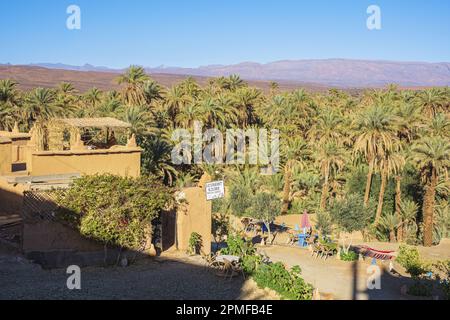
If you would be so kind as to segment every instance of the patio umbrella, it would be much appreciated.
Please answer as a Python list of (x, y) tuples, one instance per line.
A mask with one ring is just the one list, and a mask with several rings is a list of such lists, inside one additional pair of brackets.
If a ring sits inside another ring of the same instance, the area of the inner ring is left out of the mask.
[(301, 227), (302, 229), (311, 228), (311, 224), (309, 218), (309, 216), (306, 210), (305, 210), (302, 216), (301, 221)]

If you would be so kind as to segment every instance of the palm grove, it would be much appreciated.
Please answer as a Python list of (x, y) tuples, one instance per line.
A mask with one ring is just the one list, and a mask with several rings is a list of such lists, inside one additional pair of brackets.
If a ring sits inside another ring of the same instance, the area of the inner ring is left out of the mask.
[[(381, 90), (367, 90), (352, 94), (333, 89), (325, 93), (312, 93), (301, 89), (290, 92), (281, 92), (273, 82), (268, 93), (250, 86), (237, 76), (223, 77), (210, 80), (203, 88), (190, 77), (168, 89), (149, 78), (141, 67), (132, 66), (117, 79), (122, 90), (103, 92), (95, 88), (80, 94), (71, 83), (62, 83), (56, 88), (39, 88), (26, 92), (19, 90), (16, 81), (0, 80), (0, 130), (10, 130), (17, 122), (21, 130), (27, 131), (33, 126), (44, 129), (47, 120), (54, 117), (91, 117), (114, 116), (130, 123), (140, 145), (143, 149), (142, 166), (144, 172), (158, 178), (169, 186), (182, 187), (194, 184), (205, 170), (215, 178), (224, 178), (229, 188), (229, 199), (214, 206), (223, 214), (250, 215), (251, 197), (280, 214), (299, 213), (305, 209), (316, 214), (317, 226), (324, 232), (331, 232), (336, 222), (336, 212), (346, 208), (367, 213), (362, 230), (365, 236), (384, 241), (398, 241), (429, 246), (439, 243), (441, 238), (448, 236), (450, 221), (448, 198), (450, 185), (448, 174), (450, 162), (450, 125), (449, 118), (450, 88), (433, 88), (420, 91), (402, 90), (393, 85)], [(254, 128), (279, 129), (281, 134), (281, 171), (274, 175), (261, 175), (258, 166), (173, 165), (171, 161), (172, 133), (177, 128), (192, 130), (194, 121), (203, 121), (204, 129), (215, 128), (221, 130)]]

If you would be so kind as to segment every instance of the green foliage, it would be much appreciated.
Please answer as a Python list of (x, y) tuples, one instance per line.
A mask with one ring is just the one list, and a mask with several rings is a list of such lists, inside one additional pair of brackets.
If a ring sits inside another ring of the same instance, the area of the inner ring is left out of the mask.
[(333, 223), (331, 215), (327, 212), (317, 212), (316, 217), (316, 227), (320, 232), (323, 235), (329, 235), (332, 233), (333, 227)]
[(230, 207), (232, 212), (235, 216), (240, 217), (247, 216), (249, 210), (252, 205), (253, 194), (251, 189), (245, 186), (233, 185), (230, 191), (230, 198), (232, 199)]
[(99, 175), (95, 176), (86, 176), (76, 180), (68, 190), (56, 191), (57, 201), (60, 208), (56, 216), (79, 230), (82, 235), (105, 243), (133, 249), (141, 248), (146, 238), (146, 233), (151, 221), (157, 217), (161, 211), (173, 203), (172, 190), (163, 185), (156, 179), (146, 176), (137, 179), (120, 177), (111, 175)]
[(221, 254), (239, 256), (242, 262), (244, 272), (248, 274), (253, 274), (256, 269), (261, 262), (261, 256), (256, 254), (256, 249), (251, 240), (247, 240), (243, 238), (236, 234), (232, 235), (229, 235), (226, 242), (227, 243), (227, 247), (221, 250)]
[(345, 199), (334, 202), (330, 209), (330, 213), (333, 220), (336, 224), (346, 232), (363, 231), (369, 224), (373, 216), (374, 210), (373, 206), (365, 207), (363, 197), (357, 194), (350, 194)]
[(202, 246), (202, 239), (201, 235), (195, 232), (192, 232), (189, 239), (189, 248), (188, 253), (191, 254), (195, 255), (196, 254), (200, 254)]
[(250, 212), (251, 217), (262, 220), (267, 223), (272, 222), (281, 212), (281, 201), (276, 195), (263, 192), (256, 195), (253, 199), (253, 202), (251, 207)]
[(434, 264), (433, 266), (437, 271), (437, 280), (439, 280), (440, 286), (447, 300), (450, 300), (450, 260), (443, 260), (445, 261), (440, 261)]
[(228, 215), (219, 213), (216, 213), (212, 215), (212, 232), (214, 236), (214, 238), (216, 242), (220, 242), (224, 236), (228, 234), (230, 229), (230, 224)]
[(312, 300), (313, 287), (309, 284), (305, 282), (301, 275), (301, 271), (300, 267), (296, 266), (289, 270), (281, 263), (279, 261), (278, 263), (266, 264), (257, 269), (253, 277), (260, 288), (269, 288), (277, 292), (283, 299), (292, 300)]
[(349, 250), (351, 251), (345, 252), (343, 249), (340, 254), (340, 257), (342, 261), (347, 261), (349, 262), (358, 261), (359, 257), (357, 253), (353, 251)]
[(409, 295), (421, 297), (429, 297), (432, 295), (432, 291), (433, 287), (431, 283), (427, 283), (419, 281), (416, 281), (409, 287), (407, 292)]
[(232, 234), (227, 237), (227, 247), (221, 250), (222, 253), (228, 255), (233, 255), (241, 257), (248, 255), (253, 255), (256, 253), (256, 249), (253, 244), (251, 240), (247, 240), (243, 238), (236, 234)]
[(421, 260), (419, 252), (416, 247), (412, 247), (405, 245), (401, 245), (399, 249), (399, 253), (396, 261), (406, 269), (406, 270), (413, 278), (418, 279), (426, 273), (430, 271), (430, 266), (426, 263)]

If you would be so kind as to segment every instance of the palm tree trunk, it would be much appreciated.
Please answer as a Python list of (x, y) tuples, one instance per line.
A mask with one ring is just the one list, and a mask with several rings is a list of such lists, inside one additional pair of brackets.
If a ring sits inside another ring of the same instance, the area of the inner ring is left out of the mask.
[(325, 178), (322, 189), (322, 193), (321, 197), (320, 208), (321, 210), (325, 210), (328, 196), (329, 182), (329, 176), (328, 169), (326, 173), (325, 171)]
[(383, 168), (381, 171), (381, 182), (379, 198), (378, 203), (377, 211), (376, 215), (375, 224), (378, 224), (381, 218), (383, 206), (384, 198), (385, 191), (387, 182), (387, 173), (385, 169)]
[(399, 220), (399, 226), (397, 230), (397, 238), (398, 242), (402, 242), (403, 240), (403, 224), (401, 212), (401, 179), (402, 179), (401, 175), (397, 175), (395, 179), (396, 181), (395, 202), (395, 208), (396, 214)]
[(434, 213), (435, 199), (437, 180), (437, 174), (435, 168), (432, 168), (432, 172), (430, 181), (426, 188), (423, 207), (424, 231), (424, 247), (431, 247), (433, 243), (433, 217)]
[(394, 243), (396, 241), (396, 237), (395, 230), (391, 230), (390, 233), (389, 238), (391, 239), (389, 239), (391, 243)]
[(282, 215), (287, 213), (289, 209), (290, 203), (290, 190), (291, 178), (292, 174), (291, 172), (289, 163), (287, 163), (285, 169), (284, 180), (283, 197), (283, 201), (281, 213)]
[(372, 159), (370, 160), (369, 161), (369, 167), (366, 184), (364, 202), (364, 204), (367, 208), (367, 206), (369, 202), (370, 193), (372, 181), (372, 179), (374, 168), (374, 160)]

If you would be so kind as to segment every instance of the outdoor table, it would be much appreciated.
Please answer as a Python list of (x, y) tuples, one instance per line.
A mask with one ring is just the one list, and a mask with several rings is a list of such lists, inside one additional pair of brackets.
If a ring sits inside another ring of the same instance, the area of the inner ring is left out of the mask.
[(240, 257), (232, 255), (221, 255), (217, 257), (216, 256), (216, 261), (223, 262), (226, 260), (232, 263), (236, 263), (240, 261)]

